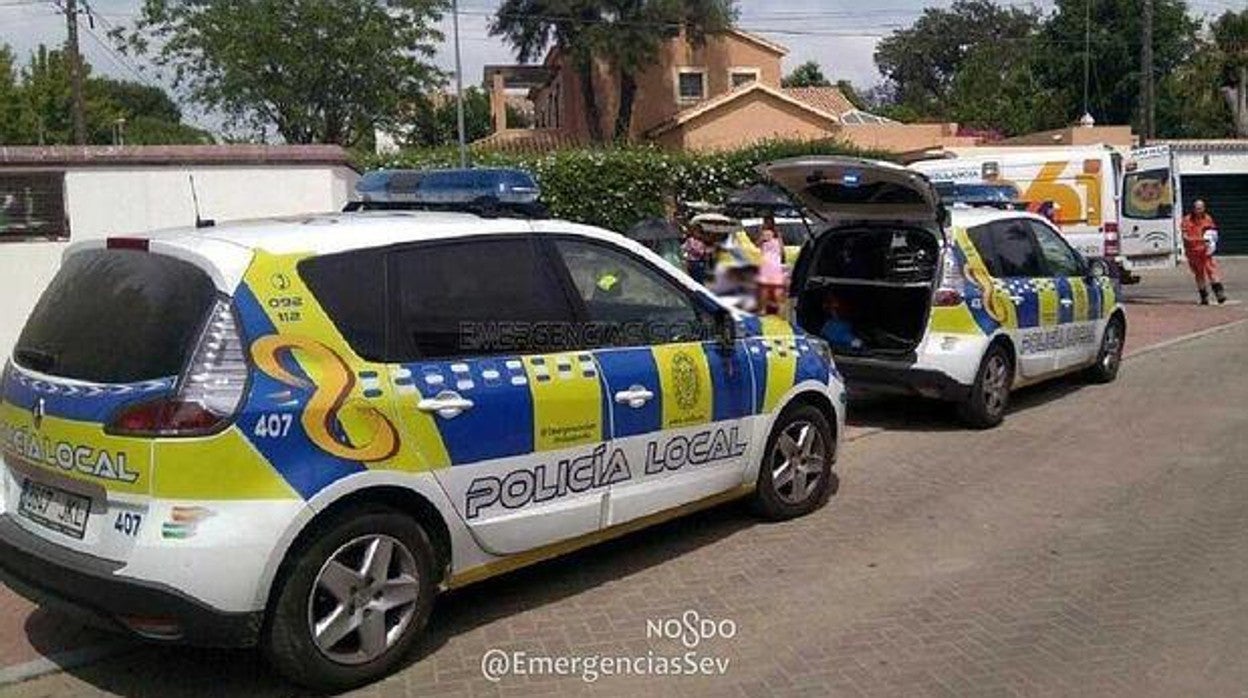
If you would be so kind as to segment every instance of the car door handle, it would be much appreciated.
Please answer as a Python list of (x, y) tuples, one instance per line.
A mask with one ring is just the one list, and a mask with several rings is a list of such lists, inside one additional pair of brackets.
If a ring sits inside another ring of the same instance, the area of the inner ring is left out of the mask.
[(626, 405), (634, 409), (640, 409), (654, 398), (654, 393), (643, 386), (637, 385), (632, 385), (629, 389), (615, 393), (615, 399), (617, 403)]
[(431, 398), (426, 398), (419, 401), (416, 407), (421, 411), (434, 413), (445, 419), (451, 419), (474, 407), (474, 402), (453, 391), (444, 391)]

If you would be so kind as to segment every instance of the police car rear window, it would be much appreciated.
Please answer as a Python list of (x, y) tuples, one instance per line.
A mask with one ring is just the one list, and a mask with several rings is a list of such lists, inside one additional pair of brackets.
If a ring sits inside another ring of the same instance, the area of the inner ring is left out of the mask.
[(170, 257), (133, 250), (92, 250), (75, 254), (66, 260), (32, 312), (14, 349), (14, 360), (25, 368), (60, 377), (102, 383), (125, 383), (179, 375), (217, 294), (210, 277), (193, 264)]

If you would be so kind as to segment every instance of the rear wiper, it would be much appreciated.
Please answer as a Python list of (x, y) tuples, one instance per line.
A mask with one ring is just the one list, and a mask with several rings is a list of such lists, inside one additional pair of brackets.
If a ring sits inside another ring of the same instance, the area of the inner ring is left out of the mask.
[(47, 351), (25, 347), (20, 347), (14, 350), (14, 355), (20, 365), (35, 371), (45, 372), (52, 368), (56, 363), (56, 355)]

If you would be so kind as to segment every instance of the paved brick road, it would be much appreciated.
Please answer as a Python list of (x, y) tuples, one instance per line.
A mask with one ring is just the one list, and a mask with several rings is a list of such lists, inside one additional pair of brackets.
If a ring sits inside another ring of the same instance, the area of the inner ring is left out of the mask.
[[(890, 425), (890, 434), (856, 441), (841, 465), (846, 488), (832, 506), (807, 519), (776, 525), (758, 524), (734, 506), (712, 511), (459, 593), (440, 602), (422, 662), (359, 695), (684, 694), (696, 695), (1023, 694), (1240, 695), (1248, 686), (1248, 610), (1241, 595), (1248, 572), (1248, 470), (1243, 468), (1248, 412), (1230, 407), (1248, 400), (1248, 380), (1231, 368), (1248, 363), (1248, 324), (1233, 329), (1132, 360), (1115, 386), (1089, 388), (1070, 382), (1026, 393), (1002, 429), (981, 433), (961, 431), (935, 406), (907, 407), (906, 426)], [(726, 676), (715, 678), (604, 678), (591, 686), (576, 678), (510, 678), (493, 685), (479, 677), (479, 661), (489, 647), (543, 654), (667, 655), (684, 652), (678, 642), (645, 638), (646, 622), (688, 610), (736, 621), (738, 636), (701, 645), (698, 651), (730, 660)], [(247, 654), (143, 649), (122, 657), (11, 687), (6, 696), (54, 696), (105, 692), (125, 695), (290, 694)]]
[[(935, 404), (902, 400), (857, 404), (855, 422), (888, 433), (854, 441), (841, 464), (844, 489), (828, 508), (801, 521), (762, 525), (734, 506), (711, 511), (460, 592), (440, 601), (420, 663), (359, 695), (687, 694), (692, 695), (1040, 695), (1241, 695), (1248, 692), (1248, 605), (1241, 596), (1248, 574), (1248, 471), (1240, 435), (1248, 431), (1248, 381), (1238, 368), (1248, 362), (1248, 325), (1133, 358), (1114, 386), (1089, 388), (1072, 381), (1023, 393), (1005, 426), (993, 432), (964, 432)], [(2, 690), (12, 696), (292, 694), (247, 653), (142, 649)], [(490, 647), (546, 655), (674, 656), (685, 651), (678, 641), (646, 638), (647, 620), (676, 616), (689, 609), (737, 623), (737, 637), (708, 641), (697, 652), (729, 660), (727, 673), (717, 678), (604, 678), (591, 685), (569, 677), (508, 678), (495, 685), (480, 678), (480, 659)]]

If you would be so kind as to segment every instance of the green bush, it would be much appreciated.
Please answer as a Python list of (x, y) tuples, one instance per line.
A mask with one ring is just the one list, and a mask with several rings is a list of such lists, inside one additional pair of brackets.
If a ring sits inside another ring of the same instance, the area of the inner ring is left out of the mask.
[[(818, 154), (844, 154), (888, 159), (886, 154), (860, 151), (839, 141), (770, 141), (734, 151), (700, 153), (668, 151), (649, 146), (600, 149), (571, 149), (539, 154), (525, 154), (475, 150), (471, 155), (473, 165), (484, 167), (498, 166), (523, 168), (533, 173), (543, 190), (543, 199), (555, 217), (621, 231), (644, 219), (662, 215), (664, 194), (673, 192), (679, 200), (721, 203), (729, 193), (759, 181), (758, 165), (787, 157)], [(458, 152), (456, 147), (405, 151), (396, 155), (365, 156), (360, 159), (361, 168), (442, 168), (458, 166)]]

